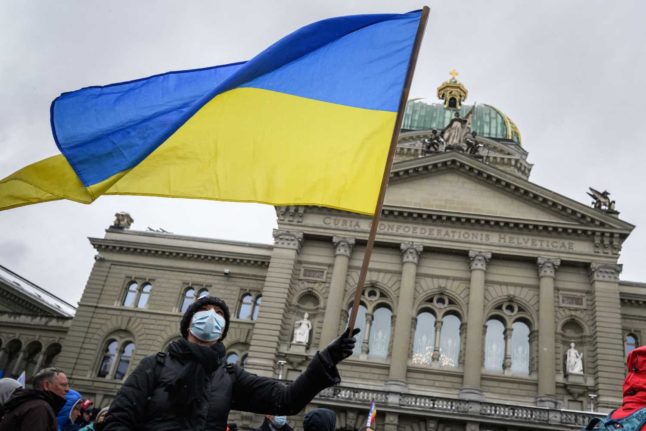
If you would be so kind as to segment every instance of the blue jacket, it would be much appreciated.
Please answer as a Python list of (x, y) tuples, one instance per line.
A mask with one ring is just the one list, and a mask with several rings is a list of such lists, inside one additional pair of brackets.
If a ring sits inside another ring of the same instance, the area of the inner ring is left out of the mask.
[(74, 390), (69, 390), (65, 397), (66, 402), (64, 406), (60, 410), (57, 415), (58, 431), (62, 431), (69, 427), (72, 423), (70, 416), (71, 411), (74, 406), (81, 398), (81, 394)]

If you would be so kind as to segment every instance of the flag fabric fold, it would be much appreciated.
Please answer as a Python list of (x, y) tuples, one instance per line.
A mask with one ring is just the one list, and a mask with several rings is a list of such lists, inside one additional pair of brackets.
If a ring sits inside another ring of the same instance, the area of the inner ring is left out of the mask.
[(277, 205), (316, 205), (367, 214), (373, 214), (421, 13), (417, 11), (404, 14), (361, 15), (333, 18), (308, 25), (292, 33), (247, 62), (188, 71), (172, 72), (127, 82), (63, 93), (51, 105), (51, 123), (55, 140), (62, 155), (37, 162), (0, 181), (0, 210), (63, 198), (88, 204), (102, 195), (141, 195), (267, 203)]

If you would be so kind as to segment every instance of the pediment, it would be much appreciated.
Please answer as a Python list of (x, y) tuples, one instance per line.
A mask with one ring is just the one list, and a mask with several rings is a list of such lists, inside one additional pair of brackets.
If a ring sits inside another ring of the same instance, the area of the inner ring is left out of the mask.
[(544, 224), (566, 227), (620, 231), (627, 234), (635, 227), (617, 218), (546, 189), (517, 176), (502, 171), (461, 153), (450, 152), (438, 155), (399, 162), (393, 166), (389, 185), (385, 200), (385, 208), (409, 210), (497, 220), (507, 220), (515, 223)]

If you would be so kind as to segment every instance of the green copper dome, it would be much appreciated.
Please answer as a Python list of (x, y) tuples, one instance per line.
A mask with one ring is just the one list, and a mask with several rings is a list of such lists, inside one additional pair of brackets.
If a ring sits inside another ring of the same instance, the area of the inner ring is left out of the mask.
[[(448, 125), (450, 120), (455, 116), (455, 112), (459, 112), (461, 118), (465, 118), (473, 106), (461, 105), (459, 109), (449, 108), (440, 103), (432, 103), (419, 99), (413, 99), (407, 103), (402, 126), (402, 130), (425, 130), (434, 129), (441, 130)], [(471, 128), (477, 135), (520, 145), (521, 141), (520, 133), (516, 125), (504, 113), (492, 106), (484, 104), (476, 104)]]

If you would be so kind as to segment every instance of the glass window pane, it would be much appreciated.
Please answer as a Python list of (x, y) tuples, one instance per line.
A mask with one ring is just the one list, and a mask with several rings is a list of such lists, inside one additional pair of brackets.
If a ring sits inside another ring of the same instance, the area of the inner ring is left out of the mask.
[(386, 306), (376, 309), (373, 315), (373, 319), (370, 331), (369, 346), (369, 358), (374, 359), (386, 359), (388, 356), (389, 345), (391, 329), (391, 320), (392, 312)]
[(253, 298), (251, 294), (246, 294), (242, 296), (240, 308), (238, 315), (238, 319), (250, 319), (252, 314), (253, 302)]
[(227, 355), (226, 359), (226, 363), (229, 364), (236, 364), (238, 361), (239, 356), (235, 353), (231, 353)]
[(124, 307), (125, 306), (130, 307), (134, 306), (135, 301), (137, 296), (138, 286), (137, 282), (133, 282), (129, 284), (127, 292), (123, 302)]
[[(355, 328), (362, 329), (355, 337), (356, 342), (355, 347), (353, 351), (353, 356), (359, 356), (361, 352), (361, 346), (363, 342), (365, 328), (367, 308), (362, 304), (360, 304), (358, 310), (355, 324)], [(348, 317), (351, 314), (352, 306), (348, 310)]]
[(512, 328), (511, 347), (511, 356), (512, 364), (511, 369), (513, 373), (524, 374), (529, 374), (529, 335), (530, 331), (528, 326), (524, 322), (513, 322)]
[(627, 357), (629, 353), (636, 348), (638, 344), (635, 336), (631, 334), (628, 334), (625, 339), (625, 354)]
[(198, 299), (209, 295), (209, 293), (208, 289), (203, 289), (199, 291), (198, 295)]
[(505, 342), (503, 333), (504, 327), (500, 321), (493, 319), (486, 321), (485, 356), (484, 365), (486, 370), (502, 372), (503, 367)]
[(440, 356), (439, 361), (442, 366), (458, 367), (460, 348), (460, 329), (461, 323), (459, 318), (454, 315), (447, 315), (442, 320), (442, 325), (440, 339)]
[(112, 364), (117, 352), (118, 343), (114, 340), (111, 340), (107, 343), (99, 369), (97, 376), (100, 377), (107, 377), (110, 371)]
[(430, 365), (434, 348), (435, 324), (435, 317), (432, 313), (425, 311), (418, 314), (416, 326), (412, 360), (412, 363), (418, 365)]
[(180, 312), (184, 313), (193, 302), (195, 298), (195, 290), (192, 288), (188, 288), (185, 292), (180, 309)]
[(260, 310), (260, 307), (262, 303), (262, 296), (258, 296), (255, 302), (255, 305), (253, 311), (252, 320), (257, 320), (258, 315)]
[(135, 344), (129, 341), (123, 348), (120, 356), (119, 361), (117, 368), (115, 372), (115, 379), (119, 380), (123, 379), (126, 374), (129, 365), (135, 348)]
[(147, 283), (143, 285), (142, 289), (137, 305), (138, 308), (142, 308), (146, 307), (152, 288), (152, 285), (149, 283)]

